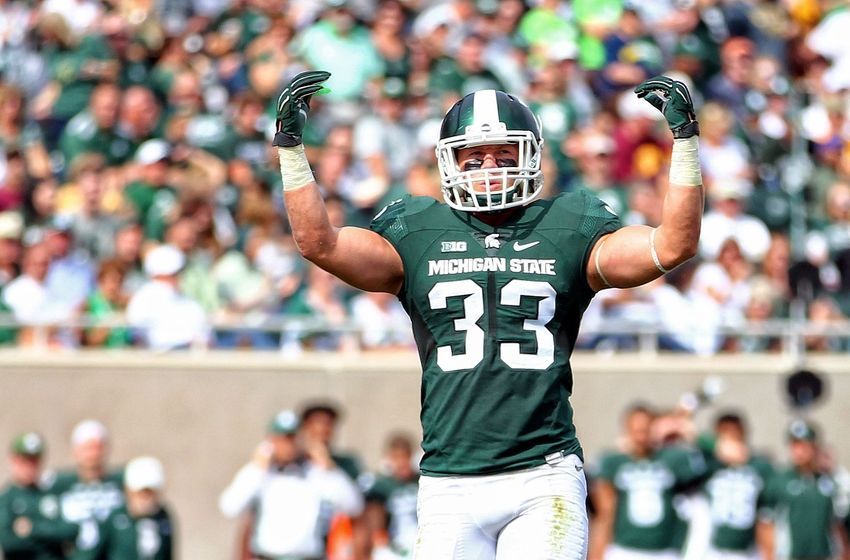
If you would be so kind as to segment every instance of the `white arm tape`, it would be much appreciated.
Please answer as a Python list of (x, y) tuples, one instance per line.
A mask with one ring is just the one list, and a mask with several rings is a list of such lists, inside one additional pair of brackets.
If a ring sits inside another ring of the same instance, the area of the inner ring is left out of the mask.
[(596, 271), (600, 278), (606, 286), (610, 288), (613, 287), (607, 279), (603, 273), (600, 264), (600, 256), (602, 249), (604, 245), (607, 240), (607, 237), (604, 237), (601, 242), (595, 253), (595, 263)]
[(292, 147), (287, 148), (279, 147), (278, 150), (281, 175), (284, 191), (289, 191), (298, 189), (316, 181), (306, 157), (303, 144)]
[(657, 228), (652, 228), (650, 235), (650, 244), (651, 256), (655, 265), (660, 272), (665, 273), (669, 272), (669, 269), (667, 269), (662, 265), (658, 256), (656, 248), (655, 237), (657, 232)]
[(698, 149), (698, 136), (693, 136), (688, 138), (674, 139), (671, 157), (669, 176), (669, 181), (671, 185), (676, 185), (694, 187), (701, 187), (702, 181)]

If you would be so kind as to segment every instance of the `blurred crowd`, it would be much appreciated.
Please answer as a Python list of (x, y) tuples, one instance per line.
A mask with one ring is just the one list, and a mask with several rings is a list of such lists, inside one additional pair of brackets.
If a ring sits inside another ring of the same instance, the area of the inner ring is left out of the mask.
[[(746, 417), (734, 410), (714, 409), (706, 430), (698, 430), (695, 416), (703, 414), (686, 402), (666, 410), (636, 402), (623, 411), (621, 436), (585, 463), (589, 489), (590, 560), (711, 560), (850, 559), (850, 473), (835, 461), (835, 450), (818, 426), (798, 416), (785, 431), (785, 448), (770, 456), (751, 442)], [(416, 538), (419, 446), (405, 433), (392, 433), (386, 440), (375, 468), (366, 470), (356, 453), (340, 449), (334, 439), (342, 416), (334, 403), (310, 402), (299, 411), (282, 410), (269, 420), (265, 436), (219, 496), (219, 513), (234, 521), (236, 542), (218, 557), (242, 560), (403, 560), (411, 557)], [(74, 467), (53, 472), (44, 472), (45, 442), (37, 432), (22, 433), (11, 442), (8, 455), (10, 480), (0, 492), (0, 547), (7, 560), (170, 560), (177, 556), (177, 539), (184, 538), (167, 498), (162, 464), (154, 457), (139, 457), (118, 468), (109, 464), (110, 435), (100, 422), (86, 419), (74, 428), (71, 439)]]
[[(381, 206), (404, 192), (440, 198), (434, 148), (442, 115), (460, 96), (481, 88), (498, 88), (521, 96), (544, 121), (546, 194), (586, 188), (605, 200), (628, 223), (658, 224), (665, 188), (670, 137), (657, 113), (630, 93), (636, 83), (661, 72), (688, 83), (698, 104), (707, 205), (698, 259), (643, 289), (604, 292), (591, 310), (580, 345), (586, 348), (629, 348), (635, 337), (590, 332), (607, 321), (663, 331), (662, 348), (688, 352), (770, 351), (781, 345), (778, 336), (727, 336), (729, 328), (755, 332), (775, 319), (809, 320), (827, 331), (850, 314), (850, 133), (846, 116), (850, 83), (850, 43), (843, 37), (850, 15), (845, 0), (572, 0), (160, 0), (3, 0), (0, 4), (0, 315), (0, 342), (22, 345), (177, 348), (206, 346), (328, 350), (412, 347), (409, 322), (393, 296), (357, 293), (298, 257), (285, 221), (275, 152), (270, 148), (276, 94), (295, 73), (311, 67), (332, 72), (328, 93), (318, 96), (303, 139), (335, 225), (365, 225)], [(847, 339), (814, 334), (804, 339), (808, 351), (846, 351)]]

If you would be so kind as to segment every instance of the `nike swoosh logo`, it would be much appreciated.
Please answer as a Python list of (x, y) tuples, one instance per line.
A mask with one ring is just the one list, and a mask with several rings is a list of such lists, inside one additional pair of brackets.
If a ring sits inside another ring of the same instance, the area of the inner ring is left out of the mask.
[(536, 241), (524, 244), (518, 243), (518, 241), (514, 243), (513, 248), (515, 251), (520, 252), (535, 246), (541, 242)]

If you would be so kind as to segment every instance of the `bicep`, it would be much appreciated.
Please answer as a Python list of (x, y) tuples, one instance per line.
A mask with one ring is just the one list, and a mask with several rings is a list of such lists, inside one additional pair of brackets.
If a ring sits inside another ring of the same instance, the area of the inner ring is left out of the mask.
[(586, 267), (588, 284), (595, 292), (609, 287), (628, 288), (642, 285), (655, 279), (662, 275), (651, 256), (650, 239), (652, 228), (647, 226), (627, 226), (598, 239), (590, 253)]
[(401, 287), (404, 273), (402, 259), (392, 244), (379, 234), (371, 230), (354, 227), (344, 227), (339, 230), (334, 249), (323, 262), (317, 264), (354, 287), (367, 291), (397, 294)]

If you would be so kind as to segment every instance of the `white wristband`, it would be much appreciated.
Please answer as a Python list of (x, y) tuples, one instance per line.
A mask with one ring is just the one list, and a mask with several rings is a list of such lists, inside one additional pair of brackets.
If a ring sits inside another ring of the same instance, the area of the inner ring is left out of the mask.
[(296, 190), (309, 184), (315, 182), (309, 163), (306, 157), (303, 144), (292, 147), (284, 148), (279, 146), (278, 150), (281, 175), (284, 191)]
[(698, 149), (698, 136), (693, 136), (688, 138), (674, 139), (671, 157), (669, 176), (669, 181), (671, 185), (698, 187), (702, 186), (702, 181)]

